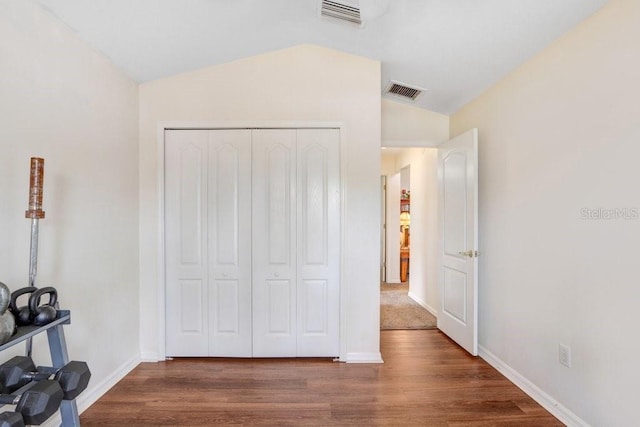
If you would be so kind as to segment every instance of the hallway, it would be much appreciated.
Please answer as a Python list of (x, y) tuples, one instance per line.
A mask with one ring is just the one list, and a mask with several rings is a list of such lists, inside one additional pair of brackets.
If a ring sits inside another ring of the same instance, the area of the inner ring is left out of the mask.
[(387, 284), (381, 281), (380, 288), (380, 330), (426, 329), (433, 329), (437, 327), (437, 320), (435, 316), (409, 296), (409, 283), (397, 284)]

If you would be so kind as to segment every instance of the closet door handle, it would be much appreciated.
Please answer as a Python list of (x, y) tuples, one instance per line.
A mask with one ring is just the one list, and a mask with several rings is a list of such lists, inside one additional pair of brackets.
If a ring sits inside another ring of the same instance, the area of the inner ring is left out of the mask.
[(461, 251), (457, 253), (460, 255), (465, 256), (470, 258), (477, 257), (478, 257), (479, 254), (478, 251), (470, 250), (466, 251)]

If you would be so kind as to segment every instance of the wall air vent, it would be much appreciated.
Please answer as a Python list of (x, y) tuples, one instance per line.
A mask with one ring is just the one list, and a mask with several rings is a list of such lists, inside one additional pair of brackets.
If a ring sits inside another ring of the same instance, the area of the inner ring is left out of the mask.
[(426, 89), (419, 88), (414, 86), (410, 86), (396, 81), (391, 81), (387, 87), (384, 93), (392, 95), (412, 102), (416, 100), (422, 93)]
[(357, 5), (341, 2), (326, 0), (321, 0), (320, 15), (326, 17), (361, 26), (363, 25), (360, 9)]

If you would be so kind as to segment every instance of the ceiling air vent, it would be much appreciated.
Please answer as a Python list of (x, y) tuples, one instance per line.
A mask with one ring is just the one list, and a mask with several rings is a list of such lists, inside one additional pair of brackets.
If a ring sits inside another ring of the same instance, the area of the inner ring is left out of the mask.
[(410, 101), (414, 101), (418, 98), (425, 89), (414, 87), (395, 81), (391, 81), (385, 91), (385, 94), (390, 94), (401, 98)]
[(363, 23), (361, 16), (360, 9), (357, 5), (341, 2), (326, 0), (321, 0), (320, 14), (322, 16), (354, 24), (361, 26)]

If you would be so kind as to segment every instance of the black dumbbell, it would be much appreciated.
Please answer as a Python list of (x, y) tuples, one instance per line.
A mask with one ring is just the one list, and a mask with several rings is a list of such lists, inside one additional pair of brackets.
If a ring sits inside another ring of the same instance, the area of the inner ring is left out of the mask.
[(4, 393), (11, 393), (23, 386), (32, 381), (39, 381), (53, 377), (60, 385), (64, 393), (63, 400), (73, 400), (87, 387), (91, 376), (91, 373), (86, 362), (78, 361), (71, 361), (61, 368), (37, 367), (29, 357), (23, 356), (16, 356), (11, 359), (0, 366), (0, 385)]
[(24, 421), (22, 415), (16, 412), (2, 412), (0, 415), (0, 427), (25, 427)]
[(26, 390), (21, 394), (17, 395), (5, 394), (0, 394), (0, 404), (5, 404), (16, 405), (16, 412), (19, 412), (22, 416), (25, 424), (34, 425), (40, 425), (58, 410), (62, 402), (64, 393), (57, 381), (49, 380), (44, 380), (35, 383), (32, 387)]

